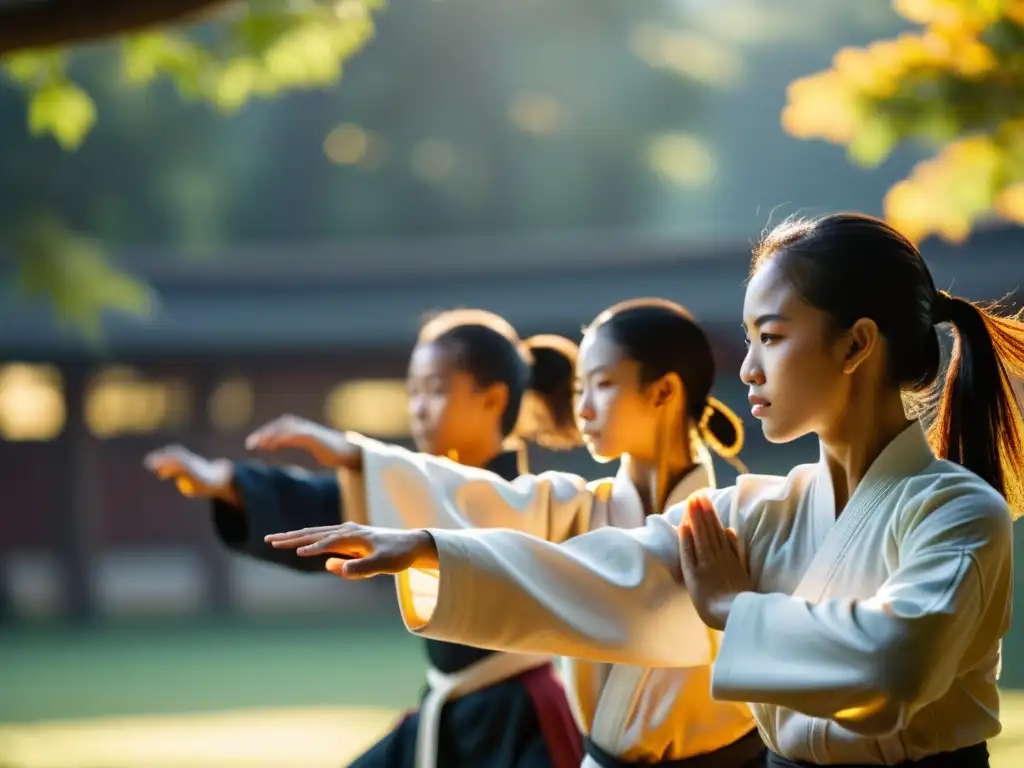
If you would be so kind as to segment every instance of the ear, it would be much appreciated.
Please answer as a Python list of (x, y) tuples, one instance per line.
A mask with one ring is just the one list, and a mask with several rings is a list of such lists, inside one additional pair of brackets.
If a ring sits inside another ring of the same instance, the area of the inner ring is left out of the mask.
[(681, 401), (683, 394), (681, 381), (677, 373), (671, 372), (666, 374), (659, 379), (649, 385), (648, 390), (652, 404), (656, 407), (662, 407), (671, 403)]
[(499, 382), (495, 382), (484, 389), (482, 393), (484, 399), (483, 403), (486, 410), (499, 415), (505, 411), (509, 400), (509, 390), (506, 384)]
[(877, 324), (872, 319), (862, 318), (857, 320), (844, 336), (843, 363), (843, 372), (848, 375), (853, 373), (872, 353), (879, 345), (879, 332)]

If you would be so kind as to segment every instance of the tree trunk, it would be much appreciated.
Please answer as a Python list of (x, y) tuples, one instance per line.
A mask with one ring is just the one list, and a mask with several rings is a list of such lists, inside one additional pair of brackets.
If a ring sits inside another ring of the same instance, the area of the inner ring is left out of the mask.
[(0, 56), (23, 50), (61, 45), (85, 43), (166, 24), (173, 24), (194, 19), (197, 15), (225, 4), (231, 0), (91, 0), (0, 0)]

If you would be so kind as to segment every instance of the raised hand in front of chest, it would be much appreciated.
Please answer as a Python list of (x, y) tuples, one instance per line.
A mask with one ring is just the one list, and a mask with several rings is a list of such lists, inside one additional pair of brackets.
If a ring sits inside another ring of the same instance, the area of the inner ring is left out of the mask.
[(707, 496), (698, 492), (688, 500), (686, 514), (680, 526), (680, 557), (685, 584), (700, 618), (712, 629), (721, 630), (725, 628), (733, 602), (739, 594), (754, 590), (753, 582), (741, 557), (737, 536), (734, 530), (725, 528)]

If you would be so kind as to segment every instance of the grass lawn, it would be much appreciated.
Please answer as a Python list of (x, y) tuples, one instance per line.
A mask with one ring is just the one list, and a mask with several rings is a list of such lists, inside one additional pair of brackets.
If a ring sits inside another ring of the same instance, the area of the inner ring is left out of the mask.
[[(416, 700), (422, 682), (423, 658), (419, 642), (393, 623), (357, 627), (321, 623), (272, 623), (104, 628), (87, 631), (40, 629), (0, 633), (0, 768), (321, 768), (339, 768), (385, 731), (401, 710)], [(994, 767), (1024, 767), (1024, 692), (1005, 691), (1003, 698), (1005, 733), (993, 743)]]

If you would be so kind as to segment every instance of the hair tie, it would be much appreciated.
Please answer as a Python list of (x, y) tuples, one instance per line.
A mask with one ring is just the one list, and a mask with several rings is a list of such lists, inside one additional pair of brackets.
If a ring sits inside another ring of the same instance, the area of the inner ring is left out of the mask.
[(952, 322), (955, 311), (955, 305), (958, 299), (947, 292), (939, 290), (933, 303), (932, 312), (933, 324)]
[[(736, 457), (742, 448), (744, 441), (744, 429), (742, 421), (730, 408), (714, 397), (708, 396), (702, 416), (698, 424), (698, 431), (705, 443), (711, 447), (718, 455), (732, 465), (741, 474), (748, 474), (749, 470), (743, 462)], [(716, 411), (728, 420), (735, 432), (736, 438), (732, 446), (725, 446), (713, 432), (710, 428), (710, 420)]]

